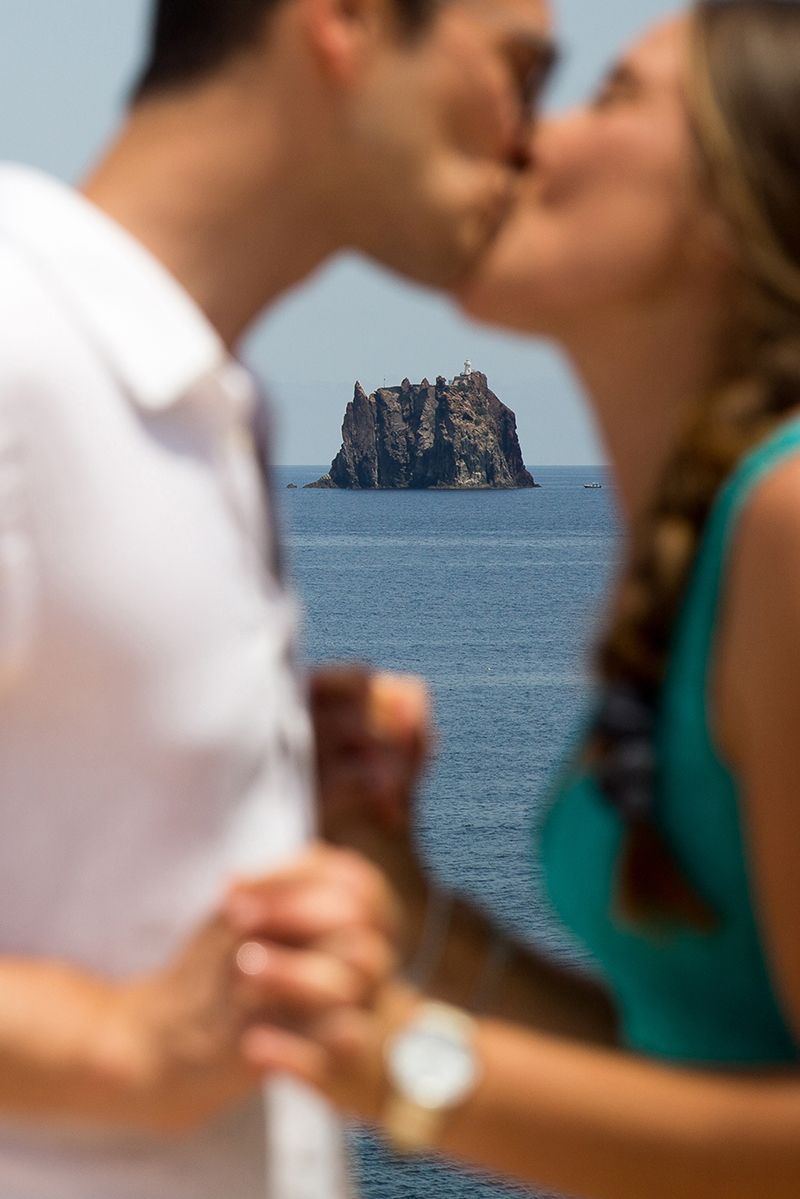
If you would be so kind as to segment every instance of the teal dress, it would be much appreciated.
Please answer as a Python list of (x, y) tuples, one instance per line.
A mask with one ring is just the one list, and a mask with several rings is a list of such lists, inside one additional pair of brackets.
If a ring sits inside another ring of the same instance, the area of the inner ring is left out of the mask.
[(711, 934), (685, 929), (656, 939), (615, 920), (613, 897), (617, 866), (625, 831), (621, 816), (607, 803), (590, 774), (567, 767), (541, 830), (538, 845), (546, 888), (557, 913), (596, 963), (617, 1003), (623, 1044), (637, 1052), (677, 1062), (749, 1066), (796, 1062), (800, 1049), (778, 1001), (753, 900), (739, 785), (715, 748), (709, 725), (707, 691), (725, 569), (732, 535), (743, 506), (756, 483), (789, 456), (800, 453), (800, 421), (792, 421), (742, 461), (717, 498), (706, 527), (675, 633), (659, 707), (656, 738), (658, 765), (657, 820), (685, 873), (712, 903), (720, 919)]

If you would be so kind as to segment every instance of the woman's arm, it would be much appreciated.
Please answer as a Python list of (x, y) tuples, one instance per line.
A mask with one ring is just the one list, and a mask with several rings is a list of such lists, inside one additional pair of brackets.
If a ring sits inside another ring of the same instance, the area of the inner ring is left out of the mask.
[[(501, 930), (478, 905), (456, 894), (450, 908), (447, 931), (432, 976), (423, 983), (432, 996), (463, 1007), (489, 983), (482, 1004), (484, 1012), (500, 1019), (607, 1047), (617, 1043), (617, 1014), (607, 991), (584, 974), (562, 965)], [(343, 840), (381, 868), (403, 901), (405, 919), (402, 956), (406, 964), (413, 959), (424, 927), (431, 898), (430, 884), (414, 848), (401, 833), (393, 837), (379, 825), (356, 822), (339, 830)], [(496, 971), (492, 965), (492, 955), (499, 939), (506, 942), (506, 952), (500, 957)]]
[[(407, 964), (414, 959), (431, 901), (431, 881), (416, 851), (411, 826), (415, 790), (432, 741), (429, 704), (424, 683), (411, 676), (376, 674), (358, 667), (333, 667), (317, 672), (312, 681), (311, 696), (316, 732), (320, 808), (324, 835), (332, 842), (353, 848), (377, 865), (389, 879), (403, 903), (405, 920), (401, 956)], [(491, 958), (498, 939), (505, 939), (508, 951), (485, 996), (484, 1009), (497, 1017), (607, 1046), (616, 1042), (616, 1017), (613, 1005), (602, 987), (574, 969), (565, 968), (532, 947), (505, 935), (478, 906), (456, 895), (449, 914), (448, 929), (431, 978), (425, 980), (426, 989), (453, 1004), (467, 1004), (491, 974)]]
[(445, 1154), (539, 1186), (592, 1199), (731, 1199), (794, 1199), (800, 1192), (800, 1074), (753, 1076), (679, 1070), (645, 1060), (530, 1034), (499, 1024), (482, 1024), (479, 1039), (486, 1076), (476, 1096), (453, 1120), (440, 1147)]
[[(439, 1147), (446, 1155), (542, 1187), (595, 1199), (754, 1199), (794, 1199), (800, 1192), (800, 1067), (773, 1072), (690, 1070), (497, 1022), (479, 1021), (478, 1041), (484, 1076), (475, 1094), (450, 1118)], [(800, 463), (794, 460), (765, 481), (753, 496), (739, 528), (727, 582), (712, 699), (719, 744), (741, 781), (744, 829), (757, 914), (777, 992), (789, 1025), (800, 1035), (800, 939), (797, 933), (800, 887)], [(245, 1049), (254, 1065), (292, 1070), (366, 1118), (376, 1120), (386, 1101), (386, 1084), (381, 1047), (396, 1018), (327, 1031), (312, 1044), (269, 1030), (249, 1033)]]
[[(679, 1069), (613, 1050), (593, 1047), (489, 1020), (477, 1021), (477, 1047), (483, 1076), (474, 1095), (446, 1120), (443, 1135), (433, 1149), (450, 1159), (549, 1190), (590, 1199), (795, 1199), (800, 1192), (800, 1071), (770, 1074)], [(416, 1001), (404, 990), (385, 993), (379, 1018), (350, 1017), (328, 1022), (314, 1042), (271, 1028), (252, 1028), (243, 1041), (248, 1060), (262, 1070), (288, 1072), (323, 1091), (334, 1103), (369, 1123), (380, 1126), (388, 1095), (383, 1053), (384, 1039), (407, 1021)]]

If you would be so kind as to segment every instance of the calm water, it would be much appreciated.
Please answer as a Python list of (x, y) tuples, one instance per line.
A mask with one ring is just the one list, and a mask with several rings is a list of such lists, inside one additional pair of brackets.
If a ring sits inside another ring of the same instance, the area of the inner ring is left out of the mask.
[[(586, 700), (585, 652), (614, 560), (616, 536), (612, 489), (584, 490), (582, 483), (605, 476), (584, 468), (533, 468), (541, 490), (504, 492), (350, 492), (301, 490), (327, 467), (280, 468), (277, 479), (294, 574), (307, 610), (306, 651), (312, 661), (353, 658), (424, 674), (433, 688), (441, 745), (420, 811), (420, 837), (432, 868), (444, 881), (461, 886), (526, 936), (561, 951), (567, 946), (540, 897), (530, 851), (530, 830), (553, 768)], [(357, 1138), (363, 1199), (495, 1199), (520, 1194), (481, 1179), (470, 1179), (433, 1164), (398, 1165), (369, 1138)]]

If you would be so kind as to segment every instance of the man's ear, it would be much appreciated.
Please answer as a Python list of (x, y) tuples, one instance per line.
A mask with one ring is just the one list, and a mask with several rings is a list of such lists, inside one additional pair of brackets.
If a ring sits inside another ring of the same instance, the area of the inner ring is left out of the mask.
[(381, 43), (398, 35), (398, 22), (393, 0), (296, 0), (301, 25), (309, 47), (320, 69), (331, 82), (347, 87), (359, 78), (374, 51)]

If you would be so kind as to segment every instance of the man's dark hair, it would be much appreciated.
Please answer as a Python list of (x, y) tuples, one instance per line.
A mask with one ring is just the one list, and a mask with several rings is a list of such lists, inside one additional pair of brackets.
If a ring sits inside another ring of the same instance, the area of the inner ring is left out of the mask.
[[(135, 102), (157, 93), (192, 84), (212, 74), (241, 52), (257, 37), (270, 13), (289, 0), (156, 0), (148, 58), (133, 94)], [(401, 18), (411, 27), (419, 25), (434, 6), (437, 0), (394, 0)]]

